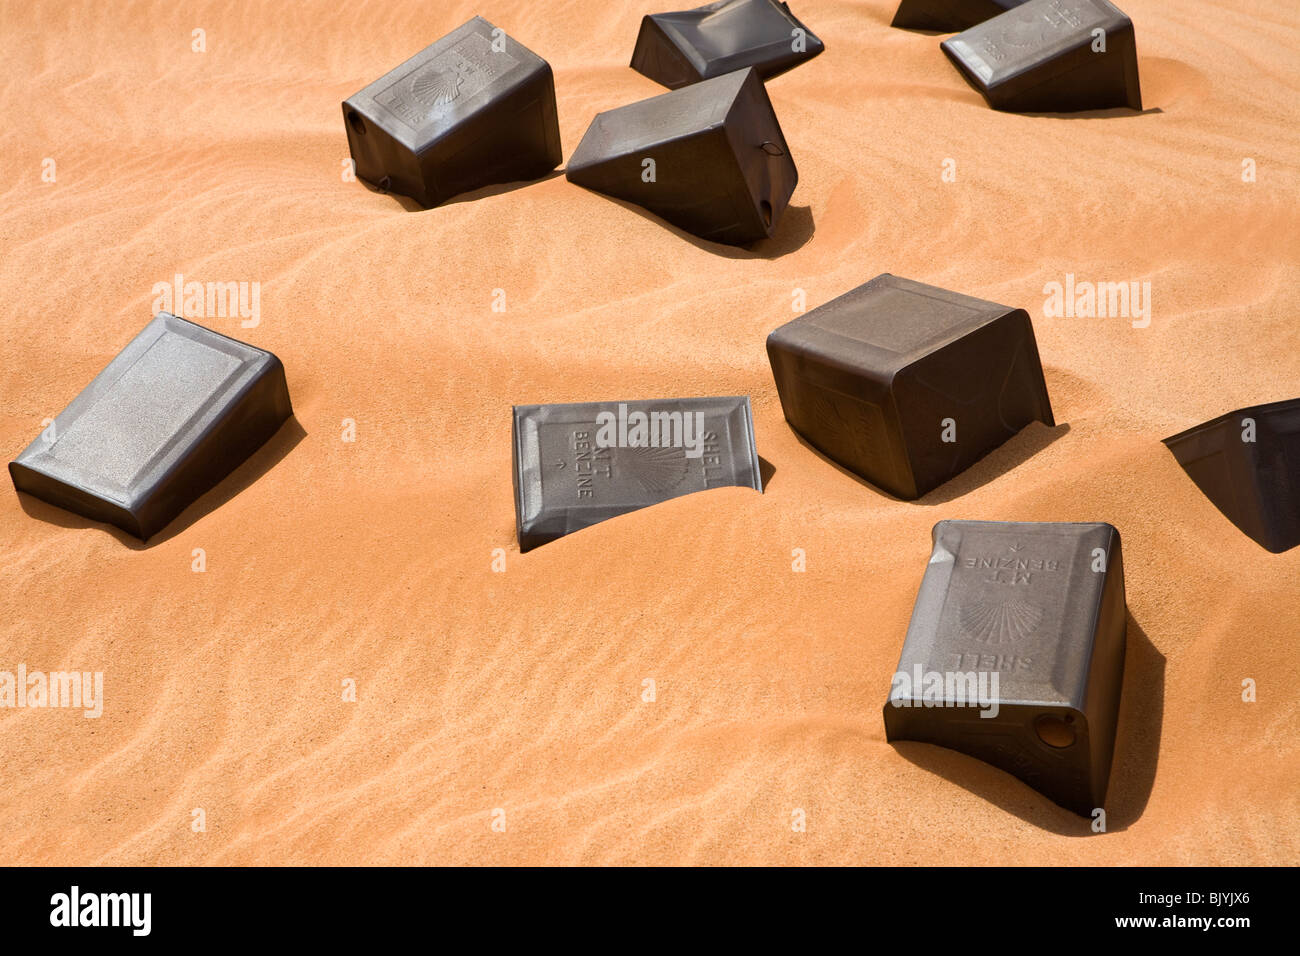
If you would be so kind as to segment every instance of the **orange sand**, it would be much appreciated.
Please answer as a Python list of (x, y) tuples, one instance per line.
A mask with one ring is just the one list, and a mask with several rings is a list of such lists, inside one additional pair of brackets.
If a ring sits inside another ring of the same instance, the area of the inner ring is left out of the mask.
[[(1300, 863), (1300, 751), (1296, 750), (1300, 550), (1273, 557), (1230, 526), (1181, 472), (1159, 438), (1238, 406), (1300, 396), (1300, 237), (1294, 220), (1300, 183), (1300, 13), (1266, 0), (1123, 0), (1136, 25), (1146, 114), (1063, 118), (995, 114), (959, 77), (932, 37), (889, 29), (893, 0), (797, 0), (794, 12), (827, 42), (827, 53), (768, 85), (802, 177), (777, 238), (748, 251), (708, 245), (556, 176), (522, 188), (494, 188), (421, 213), (340, 177), (347, 154), (339, 101), (478, 12), (553, 64), (566, 158), (595, 113), (661, 91), (627, 66), (641, 13), (672, 5), (583, 2), (71, 2), (0, 3), (3, 122), (0, 133), (0, 298), (4, 303), (0, 448), (15, 456), (148, 320), (157, 281), (260, 281), (261, 325), (205, 321), (282, 357), (299, 421), (149, 546), (11, 492), (0, 510), (0, 669), (103, 671), (106, 703), (98, 721), (67, 710), (0, 710), (0, 860), (33, 863)], [(930, 546), (929, 528), (942, 518), (1112, 521), (1123, 533), (1131, 623), (1122, 719), (1105, 836), (1004, 773), (949, 751), (885, 743), (880, 713)], [(785, 425), (763, 349), (766, 333), (789, 318), (796, 287), (813, 307), (885, 270), (1031, 310), (1059, 428), (1035, 427), (918, 504), (891, 500), (813, 454)], [(776, 468), (765, 493), (720, 489), (607, 522), (521, 557), (514, 542), (509, 406), (518, 403), (749, 393), (762, 456)], [(1069, 272), (1089, 281), (1151, 281), (1154, 320), (1043, 318), (1043, 286)], [(1240, 702), (1242, 679), (1258, 681), (1258, 703)], [(1242, 183), (1243, 157), (1257, 161), (1258, 182)], [(807, 551), (807, 572), (791, 572), (793, 548)], [(193, 29), (206, 30), (207, 52), (191, 52)], [(56, 160), (57, 182), (40, 181), (45, 157)], [(194, 548), (206, 550), (207, 572), (191, 572)], [(940, 181), (944, 159), (956, 160), (957, 182)], [(506, 290), (508, 311), (492, 312), (493, 289)]]

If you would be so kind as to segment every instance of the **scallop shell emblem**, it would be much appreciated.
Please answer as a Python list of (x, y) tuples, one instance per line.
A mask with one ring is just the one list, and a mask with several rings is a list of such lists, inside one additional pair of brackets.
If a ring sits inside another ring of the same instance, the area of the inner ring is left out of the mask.
[[(1012, 15), (1007, 17), (1007, 22), (1001, 24), (1001, 30), (994, 34), (999, 42), (1004, 45), (1018, 48), (1025, 48), (1038, 45), (1050, 38), (1054, 32), (1065, 26), (1076, 27), (1081, 23), (1077, 14), (1066, 9), (1057, 4), (1055, 9), (1045, 12), (1034, 10), (1027, 13), (1022, 11), (1011, 11)], [(990, 27), (991, 32), (995, 29)]]
[(443, 71), (434, 69), (419, 74), (412, 80), (411, 92), (421, 102), (431, 106), (444, 105), (453, 101), (460, 95), (461, 87), (465, 79), (464, 75), (458, 71)]
[(1018, 600), (1001, 602), (978, 602), (962, 608), (959, 615), (962, 628), (973, 639), (982, 643), (994, 645), (1006, 644), (1031, 635), (1043, 618), (1043, 609), (1033, 604)]
[(620, 463), (626, 466), (628, 474), (649, 492), (658, 494), (669, 491), (684, 480), (688, 472), (688, 461), (683, 447), (633, 447), (618, 449)]
[(821, 388), (811, 388), (806, 390), (804, 397), (807, 413), (813, 421), (816, 431), (823, 435), (832, 435), (855, 453), (870, 455), (872, 450), (874, 424), (869, 416), (867, 404), (842, 396), (837, 397)]

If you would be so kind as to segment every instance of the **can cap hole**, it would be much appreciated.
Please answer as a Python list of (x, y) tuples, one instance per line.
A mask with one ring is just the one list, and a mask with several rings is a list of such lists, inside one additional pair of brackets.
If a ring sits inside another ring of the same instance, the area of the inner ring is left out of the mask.
[(1072, 715), (1045, 714), (1037, 718), (1035, 728), (1039, 739), (1048, 746), (1058, 749), (1066, 748), (1074, 744), (1077, 738)]

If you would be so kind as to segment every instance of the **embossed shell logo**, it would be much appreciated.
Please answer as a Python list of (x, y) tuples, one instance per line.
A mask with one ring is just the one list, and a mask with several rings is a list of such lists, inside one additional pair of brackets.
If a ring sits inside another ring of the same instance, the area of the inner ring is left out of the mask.
[(619, 462), (626, 466), (629, 474), (649, 492), (659, 494), (665, 493), (680, 484), (686, 477), (689, 464), (683, 447), (632, 447), (618, 449)]
[(1078, 28), (1084, 22), (1071, 0), (1057, 0), (1045, 8), (1019, 9), (1010, 12), (1001, 26), (998, 42), (1013, 47), (1032, 47), (1044, 42), (1061, 31)]
[(1042, 607), (1020, 600), (1011, 600), (1002, 602), (977, 602), (962, 608), (959, 615), (962, 628), (973, 639), (982, 643), (993, 645), (1007, 644), (1028, 636), (1034, 632), (1044, 615)]
[(430, 69), (417, 74), (411, 82), (411, 94), (422, 103), (429, 106), (440, 106), (450, 103), (460, 96), (461, 89), (466, 79), (466, 73), (462, 66), (448, 70)]
[(817, 386), (806, 390), (804, 397), (806, 412), (813, 422), (815, 432), (823, 435), (830, 434), (848, 444), (853, 452), (862, 455), (872, 455), (875, 428), (866, 404), (846, 397), (838, 398)]

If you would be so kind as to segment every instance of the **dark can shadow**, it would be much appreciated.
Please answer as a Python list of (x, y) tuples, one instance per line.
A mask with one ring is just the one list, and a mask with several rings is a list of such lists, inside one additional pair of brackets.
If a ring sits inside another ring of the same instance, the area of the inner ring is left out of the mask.
[[(1162, 731), (1166, 659), (1154, 646), (1130, 613), (1126, 622), (1126, 652), (1117, 731), (1106, 803), (1106, 832), (1121, 832), (1139, 819), (1146, 808), (1154, 781)], [(902, 740), (893, 744), (898, 753), (912, 763), (1042, 829), (1064, 836), (1080, 837), (1093, 836), (1092, 822), (1054, 803), (1012, 775), (965, 754), (926, 743)]]
[(92, 528), (104, 531), (132, 550), (141, 551), (150, 549), (182, 533), (200, 519), (228, 502), (249, 487), (287, 456), (308, 435), (296, 418), (291, 416), (266, 443), (210, 490), (203, 494), (163, 529), (145, 543), (113, 525), (88, 519), (24, 493), (18, 494), (21, 506), (30, 517), (64, 528)]
[(1062, 119), (1087, 119), (1128, 118), (1160, 114), (1164, 112), (1160, 107), (1149, 108), (1138, 111), (1125, 107), (1115, 107), (1106, 109), (1059, 113), (1038, 113), (1028, 112), (1017, 114), (1023, 116)]
[(537, 179), (489, 185), (478, 189), (458, 194), (434, 207), (426, 207), (410, 197), (381, 188), (358, 177), (356, 181), (371, 192), (389, 197), (407, 212), (426, 212), (453, 205), (475, 201), (520, 190), (536, 184), (548, 181), (562, 175), (562, 170), (557, 169)]
[(539, 178), (530, 180), (491, 185), (453, 196), (437, 208), (476, 201), (486, 198), (509, 193), (552, 180), (563, 175), (563, 170), (556, 169)]
[(928, 506), (946, 504), (987, 484), (1014, 470), (1070, 432), (1070, 425), (1066, 423), (1050, 426), (1040, 422), (1032, 422), (1002, 445), (994, 449), (969, 467), (913, 503)]
[(1123, 830), (1140, 818), (1146, 807), (1153, 787), (1162, 733), (1166, 659), (1151, 642), (1145, 632), (1130, 613), (1127, 620), (1127, 639), (1124, 677), (1110, 785), (1107, 796), (1108, 830)]
[(796, 431), (795, 436), (800, 443), (827, 464), (871, 491), (890, 500), (912, 505), (929, 506), (946, 504), (987, 484), (1018, 467), (1051, 444), (1070, 432), (1069, 423), (1048, 426), (1040, 422), (1032, 422), (1015, 435), (964, 470), (930, 492), (915, 500), (900, 499), (844, 467), (828, 457)]
[[(1162, 109), (1158, 107), (1137, 110), (1124, 106), (1101, 109), (1064, 112), (1041, 112), (998, 110), (989, 105), (977, 83), (963, 70), (954, 64), (954, 68), (981, 105), (998, 112), (1030, 117), (1064, 119), (1103, 119), (1137, 117), (1163, 113)], [(1139, 77), (1145, 72), (1142, 65), (1143, 59), (1139, 56)]]
[(602, 199), (615, 203), (647, 220), (655, 223), (697, 248), (724, 258), (743, 260), (765, 259), (774, 260), (796, 251), (807, 243), (815, 233), (815, 224), (810, 206), (788, 206), (781, 218), (774, 236), (745, 246), (733, 246), (702, 239), (670, 223), (648, 210), (629, 201), (597, 193)]
[(775, 466), (759, 455), (760, 477), (764, 492), (766, 492), (771, 481), (776, 472)]

